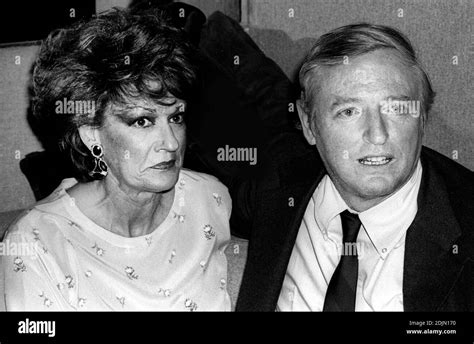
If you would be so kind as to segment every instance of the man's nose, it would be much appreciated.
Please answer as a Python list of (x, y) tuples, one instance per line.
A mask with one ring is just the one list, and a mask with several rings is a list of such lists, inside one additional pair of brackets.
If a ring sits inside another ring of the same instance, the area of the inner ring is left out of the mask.
[(160, 127), (157, 133), (157, 140), (155, 144), (155, 151), (163, 150), (172, 151), (176, 151), (179, 147), (179, 142), (172, 128), (169, 124), (164, 125)]
[(382, 115), (379, 111), (371, 111), (366, 118), (364, 132), (364, 140), (369, 143), (376, 145), (383, 145), (387, 141), (388, 137), (387, 124), (384, 119)]

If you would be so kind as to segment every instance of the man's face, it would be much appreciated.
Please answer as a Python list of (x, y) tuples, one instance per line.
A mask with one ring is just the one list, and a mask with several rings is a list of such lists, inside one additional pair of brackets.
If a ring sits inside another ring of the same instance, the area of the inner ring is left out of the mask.
[[(421, 148), (423, 133), (423, 123), (419, 98), (420, 83), (413, 69), (404, 65), (394, 50), (381, 49), (350, 59), (348, 64), (322, 68), (313, 77), (318, 86), (310, 120), (310, 113), (305, 113), (299, 103), (299, 112), (305, 135), (310, 144), (316, 144), (327, 170), (336, 187), (348, 205), (359, 211), (365, 210), (377, 204), (398, 190), (411, 176), (416, 166)], [(404, 101), (403, 105), (415, 105), (397, 112), (397, 101)], [(417, 103), (419, 109), (415, 113)]]

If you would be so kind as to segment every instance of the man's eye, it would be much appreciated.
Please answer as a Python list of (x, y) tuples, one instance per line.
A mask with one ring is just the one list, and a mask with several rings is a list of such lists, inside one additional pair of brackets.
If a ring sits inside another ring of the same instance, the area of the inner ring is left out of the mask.
[(399, 105), (395, 104), (391, 104), (390, 106), (383, 107), (381, 111), (382, 114), (389, 115), (397, 115), (401, 114)]
[(360, 110), (356, 108), (349, 108), (338, 112), (337, 114), (340, 116), (348, 117), (352, 117), (360, 114)]
[(399, 109), (398, 105), (392, 105), (388, 107), (388, 109), (387, 114), (392, 115), (398, 115), (399, 113)]
[(145, 128), (151, 126), (153, 124), (149, 119), (145, 117), (140, 117), (142, 118), (139, 118), (133, 122), (133, 126), (135, 126), (141, 128)]
[(170, 117), (170, 121), (171, 123), (180, 124), (184, 123), (184, 113), (179, 113)]

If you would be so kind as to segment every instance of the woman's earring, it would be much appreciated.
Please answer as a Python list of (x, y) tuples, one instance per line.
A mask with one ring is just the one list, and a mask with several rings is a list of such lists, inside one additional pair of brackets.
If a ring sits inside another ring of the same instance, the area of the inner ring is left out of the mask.
[(94, 144), (91, 148), (91, 152), (94, 158), (94, 167), (92, 171), (88, 173), (92, 177), (98, 177), (96, 176), (106, 177), (108, 172), (108, 167), (104, 160), (102, 159), (104, 154), (102, 145), (98, 144)]

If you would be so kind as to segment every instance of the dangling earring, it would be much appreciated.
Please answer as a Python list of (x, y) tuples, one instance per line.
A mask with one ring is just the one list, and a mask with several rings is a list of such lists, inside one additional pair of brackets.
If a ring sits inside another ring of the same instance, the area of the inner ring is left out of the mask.
[(94, 166), (93, 170), (88, 174), (92, 177), (96, 177), (100, 175), (102, 177), (106, 177), (108, 172), (108, 167), (106, 163), (102, 158), (104, 154), (102, 145), (98, 144), (94, 144), (91, 148), (91, 152), (94, 158)]

